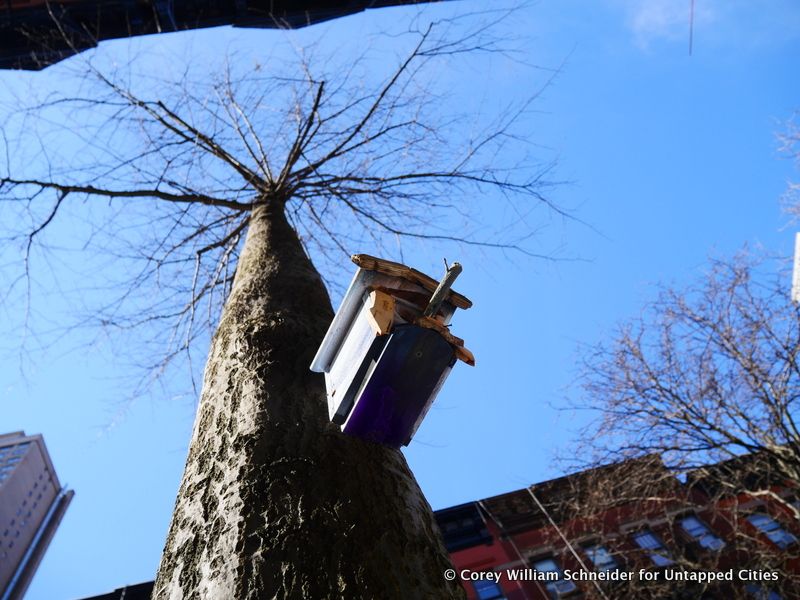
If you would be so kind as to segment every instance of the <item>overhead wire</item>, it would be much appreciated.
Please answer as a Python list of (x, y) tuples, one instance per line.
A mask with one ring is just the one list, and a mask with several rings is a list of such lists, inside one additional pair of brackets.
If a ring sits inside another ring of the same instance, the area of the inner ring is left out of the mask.
[[(499, 519), (495, 517), (485, 504), (483, 500), (478, 500), (478, 505), (495, 524), (501, 532), (505, 531), (503, 526)], [(528, 563), (511, 536), (509, 536), (508, 540), (521, 563), (524, 566)], [(515, 580), (517, 586), (524, 596), (524, 600), (529, 600), (527, 592), (519, 579)], [(536, 582), (540, 592), (541, 592), (546, 596), (547, 592), (541, 585)]]
[[(588, 573), (590, 570), (586, 565), (582, 559), (561, 529), (544, 506), (539, 500), (530, 487), (525, 488), (538, 507), (545, 516), (549, 523), (556, 531), (564, 543), (581, 567)], [(598, 592), (604, 600), (610, 600), (596, 580), (591, 580)]]

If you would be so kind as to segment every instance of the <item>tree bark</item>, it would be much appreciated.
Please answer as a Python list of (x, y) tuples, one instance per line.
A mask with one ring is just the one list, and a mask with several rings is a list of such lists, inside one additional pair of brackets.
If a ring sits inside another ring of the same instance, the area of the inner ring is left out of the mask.
[(343, 435), (328, 421), (323, 378), (308, 367), (334, 313), (325, 288), (277, 200), (254, 208), (232, 290), (211, 346), (191, 445), (153, 595), (154, 600), (308, 598), (430, 599), (464, 597), (459, 584), (445, 581), (442, 572), (451, 566), (429, 507), (400, 452)]

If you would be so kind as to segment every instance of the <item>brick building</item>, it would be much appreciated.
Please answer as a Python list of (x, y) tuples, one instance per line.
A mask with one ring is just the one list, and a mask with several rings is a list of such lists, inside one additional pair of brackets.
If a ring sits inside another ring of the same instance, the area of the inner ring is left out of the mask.
[[(774, 472), (769, 462), (749, 456), (697, 470), (678, 480), (656, 455), (584, 471), (492, 497), (436, 511), (436, 517), (456, 572), (470, 600), (618, 600), (676, 599), (680, 600), (797, 600), (800, 593), (800, 491)], [(145, 597), (152, 587), (152, 581), (84, 600), (112, 600)], [(718, 574), (718, 581), (699, 581), (692, 574)]]
[[(800, 581), (798, 497), (792, 486), (769, 474), (769, 464), (746, 458), (689, 473), (682, 481), (672, 475), (657, 456), (650, 456), (539, 483), (523, 489), (435, 512), (456, 571), (470, 599), (544, 600), (551, 598), (661, 598), (781, 600), (800, 597)], [(722, 482), (736, 481), (735, 490)]]

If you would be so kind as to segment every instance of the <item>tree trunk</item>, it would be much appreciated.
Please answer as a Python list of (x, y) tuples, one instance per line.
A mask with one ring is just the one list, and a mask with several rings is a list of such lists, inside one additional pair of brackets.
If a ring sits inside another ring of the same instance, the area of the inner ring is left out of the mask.
[(444, 581), (443, 571), (451, 566), (428, 505), (400, 452), (345, 436), (328, 422), (323, 378), (308, 367), (333, 315), (325, 287), (285, 217), (283, 207), (275, 202), (254, 209), (234, 282), (210, 350), (193, 437), (153, 595), (154, 600), (310, 598), (429, 599), (463, 597), (459, 584)]

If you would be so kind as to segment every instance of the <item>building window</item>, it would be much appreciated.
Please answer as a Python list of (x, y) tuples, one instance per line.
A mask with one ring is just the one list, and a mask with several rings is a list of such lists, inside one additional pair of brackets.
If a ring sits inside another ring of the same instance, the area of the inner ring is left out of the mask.
[(492, 538), (487, 529), (476, 502), (465, 505), (437, 512), (436, 519), (439, 526), (442, 531), (446, 548), (450, 553), (472, 546), (491, 543)]
[(24, 455), (27, 451), (28, 447), (30, 444), (26, 442), (22, 444), (17, 445), (11, 450), (11, 454), (18, 456)]
[(721, 549), (725, 546), (725, 542), (720, 538), (713, 534), (707, 525), (706, 525), (695, 516), (691, 515), (680, 520), (680, 524), (684, 531), (703, 547), (710, 550), (717, 551)]
[(745, 589), (754, 600), (782, 600), (782, 596), (776, 592), (759, 586), (754, 584), (748, 584)]
[(557, 599), (576, 590), (576, 585), (571, 581), (563, 580), (563, 573), (555, 560), (551, 558), (533, 561), (532, 566), (536, 571), (543, 573), (553, 573), (553, 580), (549, 581), (543, 582), (547, 591), (551, 598)]
[(504, 596), (500, 587), (497, 583), (487, 580), (479, 580), (473, 582), (473, 586), (479, 600), (503, 600)]
[(644, 530), (633, 535), (633, 539), (638, 546), (646, 551), (653, 564), (660, 567), (670, 565), (674, 562), (669, 553), (662, 542), (656, 534), (649, 530)]
[(604, 545), (596, 544), (584, 547), (585, 552), (596, 569), (600, 571), (610, 571), (618, 568), (618, 564), (616, 560)]
[(764, 534), (775, 544), (780, 548), (784, 549), (798, 541), (794, 535), (782, 528), (780, 524), (767, 514), (763, 513), (755, 513), (748, 516), (747, 520)]

